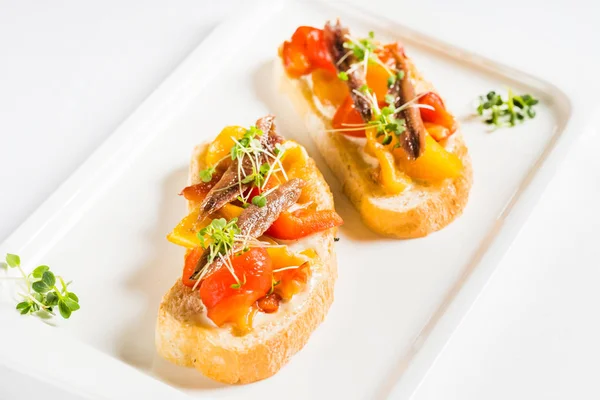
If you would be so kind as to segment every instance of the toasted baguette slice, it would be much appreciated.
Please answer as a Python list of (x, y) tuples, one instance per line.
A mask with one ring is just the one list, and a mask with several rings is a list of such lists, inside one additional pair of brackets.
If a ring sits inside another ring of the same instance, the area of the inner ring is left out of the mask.
[[(228, 384), (253, 382), (272, 376), (298, 351), (305, 345), (313, 331), (323, 320), (333, 300), (334, 283), (337, 277), (337, 264), (333, 248), (335, 231), (331, 229), (290, 244), (293, 251), (298, 252), (311, 248), (315, 250), (318, 256), (311, 267), (311, 278), (305, 291), (294, 296), (290, 302), (282, 304), (276, 313), (263, 317), (262, 324), (255, 316), (255, 326), (251, 332), (243, 336), (236, 336), (228, 327), (218, 328), (206, 319), (198, 292), (183, 285), (180, 278), (163, 298), (159, 308), (156, 330), (156, 345), (158, 353), (166, 359), (178, 365), (195, 368), (210, 378)], [(333, 209), (333, 198), (328, 186), (312, 160), (308, 157), (310, 175), (308, 180), (318, 188), (314, 201), (323, 209)], [(200, 182), (198, 172), (206, 167), (202, 163), (207, 148), (205, 144), (195, 147), (190, 165), (189, 184)]]
[[(372, 175), (373, 166), (364, 155), (364, 142), (332, 131), (331, 121), (315, 102), (310, 85), (305, 79), (291, 78), (284, 70), (282, 60), (278, 58), (275, 64), (275, 75), (279, 82), (280, 89), (289, 96), (298, 114), (302, 117), (310, 135), (330, 168), (341, 182), (345, 193), (360, 213), (365, 224), (374, 231), (385, 236), (396, 238), (413, 238), (425, 236), (446, 226), (461, 214), (467, 202), (470, 189), (472, 185), (472, 170), (471, 161), (461, 133), (457, 132), (441, 144), (449, 151), (456, 154), (463, 163), (462, 175), (454, 179), (448, 179), (435, 184), (414, 183), (412, 187), (400, 194), (391, 196), (385, 193)], [(417, 94), (434, 90), (432, 85), (424, 80), (409, 60), (410, 72)]]

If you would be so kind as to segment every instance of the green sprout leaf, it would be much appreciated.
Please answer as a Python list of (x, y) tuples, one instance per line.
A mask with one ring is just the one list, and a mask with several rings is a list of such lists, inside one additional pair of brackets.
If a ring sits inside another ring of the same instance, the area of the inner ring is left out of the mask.
[(271, 168), (271, 167), (269, 163), (264, 163), (260, 166), (259, 170), (260, 174), (264, 177), (268, 174)]
[(51, 289), (45, 282), (41, 281), (35, 281), (37, 282), (33, 282), (31, 286), (34, 291), (38, 293), (46, 293)]
[(209, 167), (205, 169), (201, 171), (200, 170), (199, 176), (202, 181), (206, 183), (210, 182), (212, 179), (213, 175), (215, 171), (215, 167)]
[(348, 81), (349, 77), (347, 73), (348, 72), (342, 71), (341, 70), (338, 74), (338, 78), (343, 81)]
[(387, 82), (387, 87), (390, 88), (395, 84), (396, 80), (396, 76), (392, 75), (393, 76), (389, 76)]
[(65, 297), (62, 301), (64, 302), (71, 311), (75, 311), (79, 309), (80, 307), (80, 306), (77, 302), (72, 299), (68, 297)]
[(252, 204), (253, 204), (259, 207), (263, 207), (266, 206), (267, 202), (267, 200), (265, 196), (261, 195), (257, 195), (252, 198)]
[(56, 281), (54, 274), (50, 271), (45, 271), (42, 276), (42, 282), (44, 282), (47, 286), (51, 288), (52, 287), (55, 285)]
[(6, 261), (8, 265), (12, 268), (19, 267), (20, 265), (20, 258), (18, 255), (12, 254), (10, 254), (10, 253), (6, 255)]
[[(78, 298), (74, 293), (70, 293), (67, 288), (70, 282), (66, 283), (63, 278), (54, 274), (47, 265), (41, 265), (37, 267), (28, 275), (23, 271), (20, 265), (20, 259), (18, 255), (7, 254), (7, 262), (11, 267), (19, 269), (26, 285), (26, 293), (22, 294), (23, 300), (16, 305), (16, 310), (23, 315), (28, 314), (34, 314), (43, 319), (54, 317), (53, 308), (58, 306), (60, 313), (63, 318), (69, 318), (72, 312), (79, 309)], [(56, 288), (57, 279), (60, 283), (61, 289)]]
[(21, 302), (16, 305), (16, 309), (23, 315), (29, 313), (29, 312), (31, 308), (31, 303), (28, 301), (25, 301)]
[(51, 292), (47, 293), (45, 301), (46, 305), (47, 305), (51, 307), (58, 305), (59, 298), (57, 294), (54, 292)]
[(68, 319), (71, 315), (72, 311), (69, 307), (64, 301), (60, 300), (58, 303), (59, 312), (63, 318)]
[(240, 230), (237, 224), (237, 218), (233, 218), (228, 222), (223, 218), (212, 220), (210, 224), (201, 230), (198, 234), (202, 248), (209, 250), (208, 263), (213, 262), (216, 257), (220, 255), (225, 255), (233, 249), (233, 245), (235, 241), (235, 235), (239, 234)]
[(42, 266), (39, 266), (33, 270), (32, 275), (35, 278), (41, 278), (44, 273), (45, 272), (49, 270), (49, 267), (45, 265), (40, 265)]

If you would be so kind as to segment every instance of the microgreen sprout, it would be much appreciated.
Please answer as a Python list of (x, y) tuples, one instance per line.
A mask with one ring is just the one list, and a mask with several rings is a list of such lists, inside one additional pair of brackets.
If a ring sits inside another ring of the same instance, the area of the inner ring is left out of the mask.
[(214, 166), (210, 166), (205, 169), (201, 171), (200, 171), (199, 175), (201, 180), (206, 183), (211, 181), (212, 179), (212, 177), (215, 171), (215, 167)]
[(233, 218), (229, 222), (222, 218), (212, 220), (210, 224), (201, 230), (199, 232), (197, 236), (203, 249), (209, 250), (208, 263), (212, 263), (218, 255), (227, 255), (233, 250), (235, 239), (235, 235), (242, 233), (237, 225), (237, 218)]
[(14, 254), (7, 254), (5, 258), (6, 264), (11, 268), (16, 268), (20, 273), (25, 284), (26, 289), (26, 293), (19, 293), (24, 299), (16, 305), (16, 309), (23, 315), (28, 314), (34, 314), (39, 315), (38, 312), (45, 312), (55, 317), (54, 309), (57, 307), (61, 316), (66, 319), (70, 317), (72, 313), (80, 308), (79, 299), (76, 294), (68, 290), (69, 282), (65, 283), (62, 277), (55, 275), (48, 266), (44, 265), (38, 266), (30, 273), (26, 274), (21, 266), (21, 261), (19, 256)]
[[(235, 143), (231, 151), (231, 156), (232, 160), (238, 160), (238, 173), (239, 189), (240, 193), (238, 198), (245, 206), (249, 201), (250, 191), (244, 191), (243, 185), (250, 183), (261, 190), (265, 188), (272, 174), (280, 171), (287, 181), (287, 176), (282, 165), (281, 161), (285, 148), (277, 143), (272, 151), (264, 147), (259, 139), (264, 133), (255, 127), (251, 127), (240, 140), (232, 139)], [(243, 165), (247, 159), (251, 168), (251, 172), (247, 172)]]
[(263, 207), (266, 206), (267, 202), (266, 197), (263, 195), (257, 195), (252, 198), (252, 204), (253, 204), (259, 207)]
[(366, 76), (369, 63), (370, 64), (378, 64), (385, 69), (390, 76), (395, 78), (397, 75), (397, 71), (395, 72), (380, 59), (377, 55), (376, 51), (382, 47), (374, 40), (374, 32), (370, 31), (367, 38), (358, 39), (348, 35), (345, 36), (346, 41), (343, 43), (343, 47), (349, 50), (348, 51), (337, 63), (338, 66), (351, 55), (355, 56), (356, 62), (347, 71), (338, 73), (339, 80), (340, 79), (347, 82), (349, 74), (353, 72), (362, 65), (364, 75)]
[(246, 275), (244, 274), (243, 280), (241, 283), (238, 279), (237, 282), (231, 285), (230, 287), (234, 289), (240, 289), (245, 283), (246, 285)]
[(479, 115), (485, 117), (484, 122), (495, 127), (513, 127), (518, 123), (524, 122), (527, 119), (533, 119), (536, 115), (536, 110), (532, 107), (540, 102), (529, 94), (519, 95), (515, 95), (509, 87), (506, 100), (501, 94), (491, 91), (484, 96), (480, 96), (477, 111)]
[[(386, 145), (391, 144), (394, 135), (399, 138), (406, 130), (406, 120), (396, 117), (401, 111), (409, 107), (427, 108), (431, 110), (431, 106), (417, 104), (418, 101), (425, 93), (420, 94), (398, 107), (395, 106), (396, 98), (387, 94), (385, 101), (388, 105), (382, 108), (379, 107), (375, 94), (371, 91), (362, 92), (359, 90), (354, 90), (355, 94), (362, 97), (370, 104), (372, 111), (372, 120), (366, 123), (358, 124), (344, 124), (348, 128), (341, 128), (329, 130), (330, 131), (353, 131), (362, 130), (368, 128), (375, 128), (377, 137), (384, 136), (381, 144)], [(400, 140), (394, 146), (394, 148), (400, 147)]]
[(202, 248), (208, 251), (207, 263), (200, 270), (194, 290), (207, 272), (206, 266), (210, 264), (218, 258), (229, 271), (236, 281), (237, 288), (241, 287), (245, 282), (245, 277), (243, 283), (236, 275), (230, 258), (235, 255), (241, 254), (253, 247), (282, 247), (282, 245), (264, 242), (243, 234), (237, 223), (237, 217), (227, 221), (223, 218), (212, 220), (210, 224), (198, 232), (198, 237)]
[(272, 277), (271, 287), (268, 293), (267, 294), (269, 295), (273, 293), (275, 288), (275, 286), (279, 285), (281, 282), (281, 280), (276, 281), (274, 277)]
[(404, 71), (402, 70), (398, 70), (395, 75), (393, 74), (388, 77), (387, 83), (387, 87), (390, 88), (395, 84), (397, 80), (402, 80), (404, 77)]
[(375, 35), (371, 31), (368, 38), (357, 39), (347, 35), (343, 47), (349, 50), (356, 58), (358, 62), (362, 62), (371, 58), (376, 57), (374, 53), (377, 48), (377, 46), (373, 40)]

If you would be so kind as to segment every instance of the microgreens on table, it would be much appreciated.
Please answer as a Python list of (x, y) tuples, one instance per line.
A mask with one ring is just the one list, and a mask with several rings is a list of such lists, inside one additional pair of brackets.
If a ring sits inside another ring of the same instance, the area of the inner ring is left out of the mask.
[(29, 314), (34, 314), (39, 315), (39, 311), (55, 316), (54, 310), (57, 306), (61, 316), (66, 319), (70, 317), (72, 313), (80, 308), (78, 295), (68, 290), (69, 282), (65, 283), (62, 277), (55, 275), (48, 266), (44, 265), (38, 266), (30, 273), (26, 274), (21, 266), (21, 261), (19, 256), (14, 254), (7, 254), (5, 258), (6, 265), (11, 268), (16, 268), (20, 273), (25, 284), (26, 292), (18, 294), (23, 297), (23, 301), (17, 304), (16, 308), (22, 315)]
[(485, 117), (484, 122), (495, 127), (513, 127), (518, 123), (524, 122), (527, 119), (532, 119), (536, 116), (536, 112), (533, 106), (538, 104), (539, 100), (528, 94), (520, 95), (515, 95), (509, 87), (506, 100), (501, 94), (491, 91), (484, 96), (479, 96), (479, 102), (477, 108), (477, 113), (481, 116)]

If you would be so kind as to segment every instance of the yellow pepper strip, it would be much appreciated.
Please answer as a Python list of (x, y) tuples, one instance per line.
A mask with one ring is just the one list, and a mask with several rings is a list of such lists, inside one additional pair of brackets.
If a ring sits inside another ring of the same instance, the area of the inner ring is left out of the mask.
[[(269, 247), (267, 251), (272, 261), (273, 271), (284, 269), (279, 272), (275, 272), (273, 278), (279, 280), (274, 290), (278, 294), (285, 300), (289, 300), (304, 288), (306, 280), (298, 280), (294, 278), (296, 269), (299, 273), (302, 271), (297, 268), (301, 268), (305, 263), (309, 261), (307, 256), (300, 254), (295, 254), (289, 251), (288, 247)], [(286, 267), (297, 267), (290, 270), (285, 270)], [(304, 278), (307, 278), (304, 272), (302, 272)], [(306, 263), (306, 266), (311, 265)], [(308, 270), (306, 273), (310, 273)]]
[(394, 154), (397, 160), (399, 168), (412, 178), (427, 181), (439, 181), (445, 179), (458, 177), (462, 172), (463, 165), (460, 159), (457, 155), (447, 151), (447, 150), (427, 133), (425, 140), (425, 147), (423, 153), (415, 160), (410, 160), (401, 148), (394, 149)]
[(214, 166), (216, 164), (230, 153), (231, 149), (235, 144), (232, 138), (238, 140), (242, 138), (247, 129), (239, 126), (227, 126), (218, 135), (209, 146), (205, 158), (206, 166)]
[(397, 170), (394, 156), (380, 143), (376, 139), (376, 128), (368, 128), (366, 131), (367, 144), (366, 149), (368, 153), (372, 154), (378, 159), (380, 166), (380, 174), (379, 179), (382, 186), (387, 193), (395, 195), (404, 191), (411, 180), (401, 172)]
[(197, 247), (200, 243), (197, 237), (197, 233), (212, 221), (208, 218), (201, 222), (198, 222), (199, 208), (197, 208), (181, 220), (171, 233), (167, 234), (167, 239), (172, 243), (189, 248)]
[(239, 217), (239, 215), (243, 212), (243, 208), (232, 204), (225, 204), (219, 211), (219, 212), (223, 217), (229, 221), (229, 220)]

